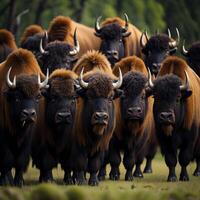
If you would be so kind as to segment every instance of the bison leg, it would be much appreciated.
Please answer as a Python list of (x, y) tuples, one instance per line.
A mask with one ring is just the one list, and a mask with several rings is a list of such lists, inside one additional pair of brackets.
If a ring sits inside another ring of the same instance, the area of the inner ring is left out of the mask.
[(197, 165), (195, 170), (193, 174), (195, 176), (200, 176), (200, 160), (196, 160), (196, 165)]
[(39, 181), (41, 183), (45, 182), (43, 183), (49, 183), (47, 182), (51, 183), (54, 182), (52, 171), (53, 170), (44, 170), (46, 171), (40, 170), (40, 174)]
[(13, 176), (12, 175), (11, 171), (9, 171), (6, 173), (1, 172), (0, 181), (0, 186), (5, 186), (9, 185), (13, 186), (14, 184)]
[(104, 156), (102, 156), (101, 167), (99, 171), (98, 178), (99, 181), (105, 180), (106, 172), (106, 166), (109, 162), (109, 157), (108, 152), (107, 150), (104, 154)]
[(65, 170), (64, 179), (65, 180), (63, 180), (66, 185), (73, 185), (74, 183), (71, 173), (71, 170)]
[(135, 163), (135, 158), (134, 151), (126, 151), (125, 150), (124, 155), (123, 163), (126, 170), (125, 179), (127, 181), (132, 181), (133, 179), (132, 171)]
[(16, 170), (14, 181), (14, 185), (18, 187), (22, 187), (24, 184), (23, 174), (23, 170), (19, 169), (21, 170), (17, 169)]

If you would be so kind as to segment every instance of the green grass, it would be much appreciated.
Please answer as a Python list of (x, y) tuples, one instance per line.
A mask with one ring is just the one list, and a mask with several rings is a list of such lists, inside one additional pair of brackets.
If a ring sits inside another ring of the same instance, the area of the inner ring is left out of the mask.
[[(32, 200), (92, 200), (134, 200), (132, 199), (141, 200), (156, 200), (160, 199), (165, 200), (179, 200), (183, 199), (192, 200), (200, 199), (200, 177), (191, 176), (195, 168), (195, 164), (191, 163), (188, 167), (188, 171), (190, 178), (190, 182), (181, 182), (169, 183), (166, 181), (168, 173), (168, 170), (161, 155), (159, 153), (153, 163), (153, 174), (144, 174), (144, 178), (142, 179), (135, 178), (132, 182), (124, 182), (124, 169), (122, 165), (120, 167), (121, 173), (121, 177), (120, 181), (115, 182), (108, 180), (108, 176), (105, 181), (101, 182), (98, 187), (84, 186), (66, 186), (62, 185), (63, 171), (60, 170), (60, 168), (54, 170), (53, 173), (57, 184), (41, 184), (39, 185), (37, 181), (39, 173), (37, 169), (33, 168), (30, 166), (28, 171), (24, 176), (26, 184), (22, 189), (9, 187), (2, 187), (0, 190), (0, 200), (6, 199), (19, 200), (27, 199)], [(177, 175), (179, 178), (180, 171), (180, 167), (178, 164), (177, 169)], [(108, 167), (107, 171), (111, 170)], [(144, 165), (141, 167), (144, 168)]]

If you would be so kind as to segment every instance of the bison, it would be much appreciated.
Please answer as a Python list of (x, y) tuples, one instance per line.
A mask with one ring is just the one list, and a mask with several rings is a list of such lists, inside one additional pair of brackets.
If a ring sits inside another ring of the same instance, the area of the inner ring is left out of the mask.
[[(23, 185), (23, 173), (26, 169), (28, 165), (29, 160), (31, 143), (32, 131), (37, 119), (38, 101), (41, 95), (40, 92), (40, 88), (46, 86), (47, 80), (42, 83), (37, 80), (37, 76), (44, 78), (44, 77), (33, 54), (27, 50), (19, 49), (9, 55), (6, 61), (0, 65), (0, 88), (1, 92), (0, 101), (0, 141), (1, 145), (0, 154), (1, 158), (0, 167), (1, 176), (0, 177), (0, 185), (14, 184), (19, 186)], [(12, 167), (16, 169), (14, 181), (11, 172)]]
[(0, 29), (0, 63), (6, 60), (7, 56), (13, 51), (17, 49), (16, 42), (15, 44), (15, 39), (12, 33), (9, 31), (5, 29)]
[[(176, 27), (177, 39), (178, 40), (173, 40), (171, 37), (171, 33), (169, 29), (168, 30), (168, 35), (164, 34), (157, 34), (153, 36), (150, 38), (148, 37), (147, 32), (143, 32), (141, 37), (140, 39), (140, 43), (142, 50), (142, 52), (145, 56), (145, 62), (146, 66), (150, 69), (151, 73), (156, 76), (158, 73), (160, 68), (163, 61), (167, 56), (172, 55), (176, 52), (178, 44), (179, 44), (180, 38), (178, 29)], [(147, 41), (145, 45), (144, 39)]]
[(72, 166), (70, 158), (71, 154), (72, 140), (72, 134), (74, 126), (74, 121), (76, 113), (77, 105), (77, 95), (76, 91), (79, 87), (78, 83), (77, 76), (74, 72), (62, 69), (59, 69), (54, 71), (51, 75), (48, 83), (49, 87), (43, 90), (42, 93), (45, 98), (44, 104), (43, 105), (42, 118), (38, 125), (37, 131), (34, 138), (33, 137), (32, 152), (33, 163), (40, 171), (40, 175), (39, 182), (52, 182), (53, 180), (52, 169), (60, 163), (65, 172), (64, 181), (67, 184), (72, 184), (73, 182), (71, 175)]
[(100, 27), (100, 24), (101, 16), (97, 18), (95, 25), (95, 35), (101, 39), (100, 51), (105, 54), (108, 59), (113, 67), (115, 63), (119, 61), (121, 58), (126, 57), (130, 55), (136, 55), (142, 58), (142, 54), (140, 50), (140, 41), (141, 33), (136, 27), (131, 24), (128, 23), (128, 16), (124, 13), (125, 18), (125, 22), (121, 19), (117, 17), (111, 18), (106, 19), (102, 24)]
[[(113, 70), (114, 74), (117, 75), (117, 69), (120, 68), (123, 73), (123, 83), (120, 89), (123, 90), (123, 94), (120, 98), (116, 100), (117, 107), (116, 126), (113, 136), (110, 142), (108, 156), (108, 160), (111, 165), (110, 180), (118, 180), (120, 175), (119, 166), (121, 161), (121, 157), (120, 152), (123, 151), (124, 155), (123, 162), (126, 169), (125, 180), (133, 180), (133, 177), (132, 171), (135, 163), (136, 167), (134, 174), (134, 176), (139, 177), (143, 177), (140, 166), (145, 156), (148, 155), (148, 164), (147, 166), (148, 170), (151, 170), (151, 161), (156, 151), (156, 147), (157, 147), (154, 135), (154, 126), (152, 110), (153, 103), (152, 98), (148, 98), (148, 88), (146, 87), (147, 79), (147, 70), (143, 61), (139, 58), (135, 56), (131, 56), (123, 59), (118, 63), (115, 66)], [(104, 179), (105, 173), (105, 165), (101, 170), (99, 174), (100, 179)], [(150, 147), (153, 148), (149, 151)]]
[[(187, 171), (187, 167), (192, 158), (195, 157), (197, 161), (197, 168), (195, 172), (198, 176), (199, 172), (199, 163), (200, 153), (199, 148), (195, 144), (200, 145), (198, 144), (200, 121), (200, 109), (199, 105), (200, 87), (200, 79), (191, 68), (187, 65), (185, 61), (177, 57), (169, 57), (164, 61), (157, 78), (154, 82), (149, 81), (149, 92), (153, 94), (154, 98), (153, 112), (154, 116), (156, 133), (161, 149), (162, 154), (164, 155), (166, 164), (169, 169), (168, 181), (176, 181), (177, 179), (175, 169), (177, 162), (177, 153), (178, 155), (178, 160), (181, 166), (180, 181), (188, 181), (189, 177)], [(198, 151), (194, 154), (195, 145)]]
[(196, 42), (194, 43), (193, 43), (189, 49), (190, 50), (186, 50), (185, 46), (183, 44), (182, 49), (182, 53), (186, 58), (189, 65), (196, 73), (200, 78), (200, 42)]

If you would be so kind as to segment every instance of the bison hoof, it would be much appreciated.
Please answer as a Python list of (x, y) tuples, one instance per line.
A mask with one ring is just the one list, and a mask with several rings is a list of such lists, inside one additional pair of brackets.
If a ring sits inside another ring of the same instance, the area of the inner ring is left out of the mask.
[(143, 175), (141, 171), (135, 171), (133, 175), (135, 177), (139, 178), (143, 178)]
[(88, 184), (88, 185), (93, 186), (98, 186), (99, 182), (97, 178), (90, 178)]
[(125, 176), (125, 181), (133, 181), (133, 177), (132, 173), (126, 173)]
[(196, 170), (195, 170), (193, 174), (195, 176), (200, 176), (200, 171)]
[(145, 168), (143, 172), (144, 173), (152, 173), (152, 169), (150, 168)]
[(176, 182), (177, 180), (177, 178), (174, 174), (173, 176), (169, 176), (167, 180), (169, 182)]
[(74, 183), (74, 182), (72, 178), (68, 178), (64, 179), (64, 184), (67, 185), (73, 185)]
[(116, 181), (119, 180), (120, 177), (118, 173), (110, 173), (110, 180)]
[(98, 180), (100, 181), (104, 181), (105, 179), (105, 175), (98, 175)]
[(189, 179), (188, 175), (180, 175), (180, 179), (178, 180), (183, 181), (189, 181)]
[(24, 185), (24, 181), (21, 177), (21, 179), (18, 179), (14, 180), (14, 185), (17, 187), (23, 187)]
[(76, 179), (77, 186), (78, 185), (86, 185), (87, 183), (86, 179)]

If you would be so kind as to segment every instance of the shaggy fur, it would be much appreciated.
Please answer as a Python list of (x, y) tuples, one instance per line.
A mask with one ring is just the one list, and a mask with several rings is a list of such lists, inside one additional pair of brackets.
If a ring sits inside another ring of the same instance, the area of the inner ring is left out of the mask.
[(23, 45), (29, 37), (31, 37), (39, 33), (43, 33), (44, 31), (42, 27), (38, 25), (34, 25), (36, 24), (32, 25), (31, 25), (27, 27), (22, 35), (20, 40), (20, 44)]
[(80, 58), (76, 64), (73, 69), (74, 72), (79, 75), (83, 67), (84, 67), (84, 71), (85, 73), (94, 69), (98, 69), (105, 72), (112, 73), (111, 65), (110, 64), (105, 56), (101, 53), (93, 50), (94, 51), (89, 51)]
[(72, 30), (72, 20), (68, 17), (60, 16), (58, 16), (54, 18), (50, 23), (49, 30), (48, 28), (49, 40), (50, 42), (53, 41), (57, 40), (62, 41), (67, 41), (71, 43), (72, 41), (72, 36), (71, 38)]
[(199, 102), (200, 91), (199, 89), (200, 81), (198, 77), (194, 72), (187, 64), (183, 59), (174, 56), (170, 56), (164, 61), (159, 73), (158, 76), (164, 76), (164, 75), (172, 73), (180, 78), (183, 84), (185, 81), (185, 75), (184, 71), (187, 71), (188, 74), (190, 79), (190, 88), (192, 91), (192, 95), (188, 98), (186, 100), (186, 113), (184, 121), (184, 126), (186, 129), (190, 129), (192, 125), (193, 121), (194, 122), (199, 125), (200, 121), (200, 107), (198, 106)]
[(76, 74), (69, 70), (59, 69), (57, 70), (56, 70), (51, 74), (49, 82), (50, 88), (50, 96), (57, 95), (66, 96), (71, 97), (75, 95), (74, 79), (75, 80), (78, 78)]
[(114, 69), (113, 67), (113, 71), (114, 75), (118, 76), (119, 75), (119, 71), (118, 68), (120, 68), (122, 72), (123, 75), (128, 72), (134, 70), (142, 73), (146, 75), (147, 77), (147, 70), (145, 65), (143, 61), (143, 60), (136, 56), (131, 56), (124, 58), (120, 60), (117, 64), (116, 62)]
[(9, 31), (5, 29), (0, 29), (0, 46), (4, 44), (8, 46), (9, 48), (13, 50), (17, 49), (16, 42), (15, 44), (15, 39), (12, 33)]

